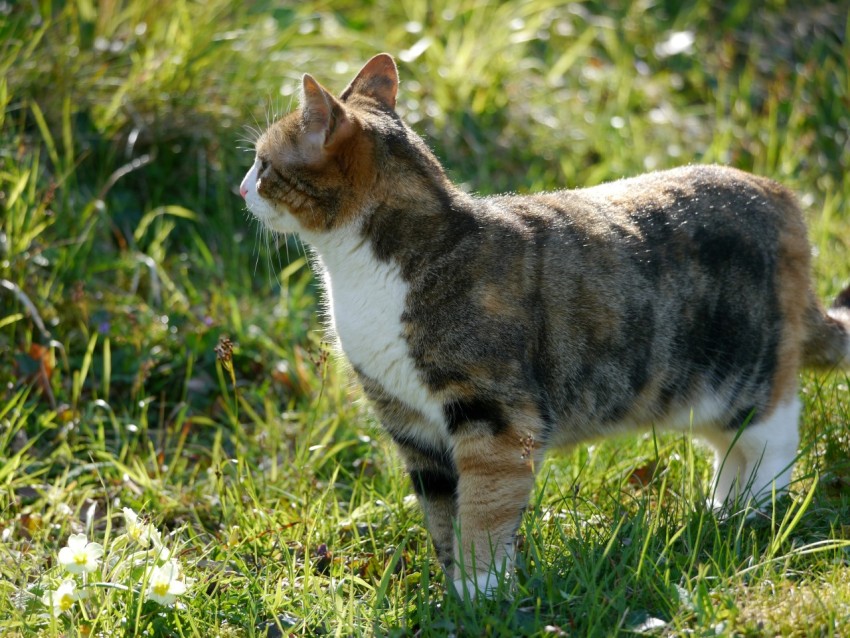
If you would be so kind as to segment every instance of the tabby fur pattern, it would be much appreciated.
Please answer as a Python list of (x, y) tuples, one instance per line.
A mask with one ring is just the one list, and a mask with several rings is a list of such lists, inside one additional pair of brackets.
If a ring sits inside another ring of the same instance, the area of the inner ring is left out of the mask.
[(716, 506), (779, 494), (789, 485), (798, 445), (798, 372), (803, 365), (831, 368), (850, 362), (850, 288), (825, 312), (812, 290), (807, 230), (794, 195), (774, 181), (721, 166), (689, 166), (582, 189), (528, 195), (472, 196), (453, 185), (432, 152), (395, 112), (398, 78), (394, 59), (383, 53), (371, 59), (338, 98), (305, 74), (301, 107), (271, 125), (256, 143), (256, 160), (239, 188), (251, 212), (272, 231), (297, 234), (311, 246), (327, 297), (328, 323), (406, 464), (441, 563), (459, 591), (490, 593), (512, 561), (515, 534), (546, 449), (651, 427), (691, 432), (712, 446), (717, 456), (713, 492)]

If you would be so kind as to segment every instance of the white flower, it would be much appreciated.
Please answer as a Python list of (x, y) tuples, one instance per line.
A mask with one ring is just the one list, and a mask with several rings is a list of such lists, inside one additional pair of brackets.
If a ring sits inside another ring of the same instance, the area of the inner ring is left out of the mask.
[(172, 559), (172, 554), (171, 550), (164, 546), (160, 545), (149, 551), (149, 555), (153, 557), (156, 563), (162, 564), (167, 562)]
[(162, 542), (160, 533), (154, 526), (139, 519), (138, 514), (130, 508), (122, 508), (128, 536), (144, 548), (148, 548), (152, 544), (156, 547), (162, 547)]
[(52, 607), (54, 616), (58, 616), (62, 613), (70, 610), (74, 602), (83, 597), (76, 590), (76, 585), (74, 581), (69, 579), (62, 582), (62, 584), (54, 591), (48, 590), (42, 597), (42, 602), (47, 606)]
[(163, 565), (152, 567), (148, 574), (148, 586), (145, 599), (151, 599), (160, 604), (168, 606), (172, 605), (178, 597), (186, 592), (187, 584), (181, 577), (179, 573), (180, 569), (176, 560), (170, 560)]
[(100, 562), (100, 558), (103, 554), (103, 548), (99, 543), (87, 542), (85, 534), (72, 534), (68, 540), (68, 545), (60, 550), (58, 557), (59, 563), (68, 571), (72, 573), (87, 573), (96, 570)]

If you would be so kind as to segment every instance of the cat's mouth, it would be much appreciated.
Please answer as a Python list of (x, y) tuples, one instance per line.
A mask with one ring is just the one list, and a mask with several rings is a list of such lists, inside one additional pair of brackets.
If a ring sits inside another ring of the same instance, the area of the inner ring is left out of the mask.
[(272, 203), (260, 195), (259, 190), (259, 162), (257, 160), (247, 173), (240, 184), (239, 191), (245, 202), (249, 212), (270, 230), (282, 233), (290, 233), (298, 230), (298, 226), (288, 205), (278, 202)]

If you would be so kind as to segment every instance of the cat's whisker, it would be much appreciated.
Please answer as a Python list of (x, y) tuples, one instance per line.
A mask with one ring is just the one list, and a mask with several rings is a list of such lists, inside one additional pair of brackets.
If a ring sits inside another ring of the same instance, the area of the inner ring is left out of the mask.
[(273, 266), (272, 252), (273, 248), (272, 241), (273, 231), (266, 229), (264, 233), (264, 238), (266, 246), (265, 254), (267, 271), (267, 278), (269, 286), (273, 287), (274, 283), (277, 279), (277, 274)]
[(257, 221), (255, 228), (254, 262), (254, 267), (253, 276), (256, 277), (262, 248), (261, 247), (262, 236), (264, 232), (264, 226)]
[[(246, 124), (242, 127), (246, 134), (247, 139), (256, 139), (260, 137), (264, 129), (260, 128), (260, 126), (258, 123), (254, 125)], [(248, 133), (251, 137), (247, 137)]]
[(262, 134), (262, 132), (268, 129), (268, 123), (264, 128), (257, 119), (255, 114), (253, 116), (254, 126), (250, 128), (258, 133), (257, 137), (259, 138)]
[(285, 244), (287, 239), (286, 235), (282, 235), (279, 233), (274, 233), (275, 251), (274, 256), (276, 260), (276, 269), (275, 271), (278, 284), (282, 286), (282, 283), (280, 279), (280, 274), (284, 267), (281, 259), (280, 250), (281, 241)]
[(272, 110), (272, 97), (270, 91), (267, 95), (266, 104), (266, 130), (270, 127), (274, 120)]
[(270, 232), (267, 228), (264, 232), (264, 259), (267, 272), (266, 276), (269, 287), (273, 288), (274, 280), (274, 275), (271, 260), (271, 255), (272, 247), (270, 239), (271, 230)]
[(246, 131), (246, 135), (241, 138), (239, 138), (253, 146), (262, 135), (262, 134), (265, 129), (262, 129), (254, 117), (256, 125), (254, 126), (247, 124), (242, 127)]

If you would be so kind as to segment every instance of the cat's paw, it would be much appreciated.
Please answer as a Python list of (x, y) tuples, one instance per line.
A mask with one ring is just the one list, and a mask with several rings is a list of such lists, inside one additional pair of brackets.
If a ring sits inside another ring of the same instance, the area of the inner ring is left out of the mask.
[(759, 497), (749, 494), (744, 497), (730, 498), (722, 501), (718, 499), (708, 499), (707, 507), (719, 521), (724, 522), (743, 516), (750, 521), (762, 518), (770, 520), (774, 509), (785, 501), (786, 493), (776, 495), (772, 494), (763, 494)]
[(506, 584), (507, 578), (504, 576), (500, 576), (492, 572), (479, 572), (474, 577), (458, 578), (454, 579), (453, 584), (454, 591), (462, 600), (473, 601), (477, 598), (494, 599), (506, 593)]
[(710, 498), (706, 500), (706, 509), (713, 514), (718, 521), (724, 521), (731, 517), (734, 513), (733, 508), (733, 503), (723, 500), (715, 498)]

